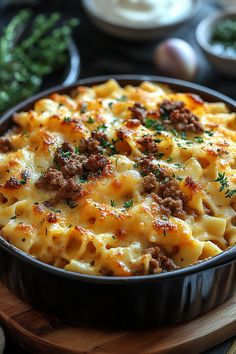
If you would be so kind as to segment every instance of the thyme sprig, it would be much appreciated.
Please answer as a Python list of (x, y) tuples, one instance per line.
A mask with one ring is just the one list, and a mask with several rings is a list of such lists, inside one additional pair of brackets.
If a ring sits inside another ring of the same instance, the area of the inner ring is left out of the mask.
[[(68, 45), (73, 28), (78, 24), (78, 20), (73, 19), (61, 24), (59, 22), (61, 17), (58, 13), (54, 13), (50, 16), (42, 15), (38, 15), (31, 21), (32, 15), (30, 11), (22, 10), (14, 17), (3, 31), (0, 40), (0, 70), (1, 74), (0, 89), (0, 112), (4, 111), (10, 107), (35, 93), (40, 88), (44, 76), (49, 74), (65, 64), (68, 56), (67, 51)], [(31, 29), (30, 34), (26, 33), (27, 26), (21, 24), (29, 23)]]
[(218, 175), (218, 177), (213, 181), (215, 182), (219, 182), (221, 186), (220, 187), (219, 191), (221, 192), (226, 188), (228, 189), (225, 192), (225, 197), (228, 198), (232, 198), (236, 193), (236, 189), (229, 190), (231, 189), (227, 188), (229, 187), (229, 184), (228, 179), (224, 171), (223, 173), (219, 172)]
[(218, 182), (220, 183), (220, 187), (219, 191), (221, 192), (222, 191), (226, 188), (230, 186), (229, 185), (227, 177), (225, 174), (225, 172), (221, 173), (220, 171), (218, 174), (218, 176), (214, 181), (214, 182)]

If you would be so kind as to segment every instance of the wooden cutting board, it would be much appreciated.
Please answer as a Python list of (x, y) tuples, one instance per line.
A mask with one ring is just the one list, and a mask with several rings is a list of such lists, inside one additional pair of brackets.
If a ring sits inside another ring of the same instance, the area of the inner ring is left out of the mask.
[(56, 318), (34, 309), (29, 305), (23, 302), (16, 297), (0, 283), (0, 320), (13, 338), (22, 346), (27, 350), (33, 353), (52, 354), (85, 353), (130, 353), (144, 354), (165, 353), (179, 353), (193, 354), (198, 353), (222, 342), (236, 334), (236, 295), (223, 304), (204, 315), (192, 320), (179, 325), (150, 330), (132, 331), (99, 330), (91, 328), (71, 326)]

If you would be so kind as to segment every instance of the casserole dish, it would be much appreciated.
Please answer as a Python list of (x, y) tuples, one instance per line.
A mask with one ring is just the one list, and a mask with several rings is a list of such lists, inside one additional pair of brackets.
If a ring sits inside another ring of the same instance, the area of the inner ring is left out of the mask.
[[(56, 315), (71, 323), (87, 323), (91, 325), (122, 327), (147, 327), (179, 322), (192, 318), (205, 312), (229, 298), (235, 292), (236, 267), (235, 263), (236, 249), (233, 247), (210, 259), (200, 263), (168, 273), (127, 277), (117, 277), (97, 276), (74, 273), (45, 264), (37, 260), (17, 249), (2, 238), (0, 238), (0, 279), (9, 289), (22, 299), (43, 310)], [(230, 110), (234, 111), (236, 106), (234, 101), (209, 89), (205, 89), (200, 86), (166, 78), (143, 76), (126, 76), (114, 76), (121, 86), (128, 84), (136, 85), (145, 80), (167, 84), (174, 90), (199, 94), (205, 100), (211, 102), (221, 101), (225, 103)], [(24, 102), (5, 114), (1, 121), (0, 131), (2, 135), (12, 124), (11, 117), (13, 113), (17, 111), (30, 109), (35, 101), (53, 92), (68, 92), (77, 85), (85, 85), (89, 86), (107, 81), (107, 76), (82, 80), (70, 87), (57, 87), (42, 93)], [(222, 292), (222, 283), (225, 287)]]

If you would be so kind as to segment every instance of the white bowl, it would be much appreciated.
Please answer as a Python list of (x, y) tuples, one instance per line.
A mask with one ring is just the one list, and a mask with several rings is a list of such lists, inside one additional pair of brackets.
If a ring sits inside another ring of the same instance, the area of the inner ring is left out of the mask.
[(210, 41), (212, 34), (213, 27), (220, 21), (226, 19), (236, 19), (236, 8), (225, 11), (219, 11), (212, 15), (204, 19), (198, 26), (196, 30), (196, 36), (198, 43), (208, 59), (216, 69), (224, 75), (236, 78), (236, 57), (230, 57), (226, 55), (216, 53), (213, 46), (211, 45)]
[[(120, 38), (138, 41), (148, 40), (161, 38), (167, 36), (192, 19), (196, 15), (199, 10), (201, 6), (202, 0), (192, 0), (192, 7), (190, 11), (183, 17), (178, 19), (174, 22), (167, 24), (146, 24), (145, 27), (131, 26), (128, 22), (124, 25), (121, 25), (109, 19), (99, 15), (95, 12), (90, 4), (90, 0), (82, 0), (83, 7), (93, 23), (99, 28), (103, 31)], [(175, 1), (181, 1), (177, 0)]]

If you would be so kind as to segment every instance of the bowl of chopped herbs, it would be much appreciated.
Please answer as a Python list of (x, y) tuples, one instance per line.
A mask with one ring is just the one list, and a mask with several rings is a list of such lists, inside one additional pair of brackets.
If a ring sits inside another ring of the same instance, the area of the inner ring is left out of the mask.
[(199, 44), (208, 59), (217, 70), (222, 73), (228, 76), (236, 78), (236, 8), (226, 11), (220, 11), (208, 17), (201, 22), (198, 26), (196, 32), (196, 37)]
[(0, 114), (1, 114), (26, 98), (30, 97), (40, 90), (44, 89), (60, 84), (68, 85), (77, 80), (79, 74), (80, 62), (78, 51), (71, 37), (73, 29), (78, 25), (78, 19), (72, 19), (64, 21), (59, 13), (33, 15), (29, 10), (21, 10), (15, 15), (1, 32), (0, 37), (0, 70), (1, 74), (0, 87)]

